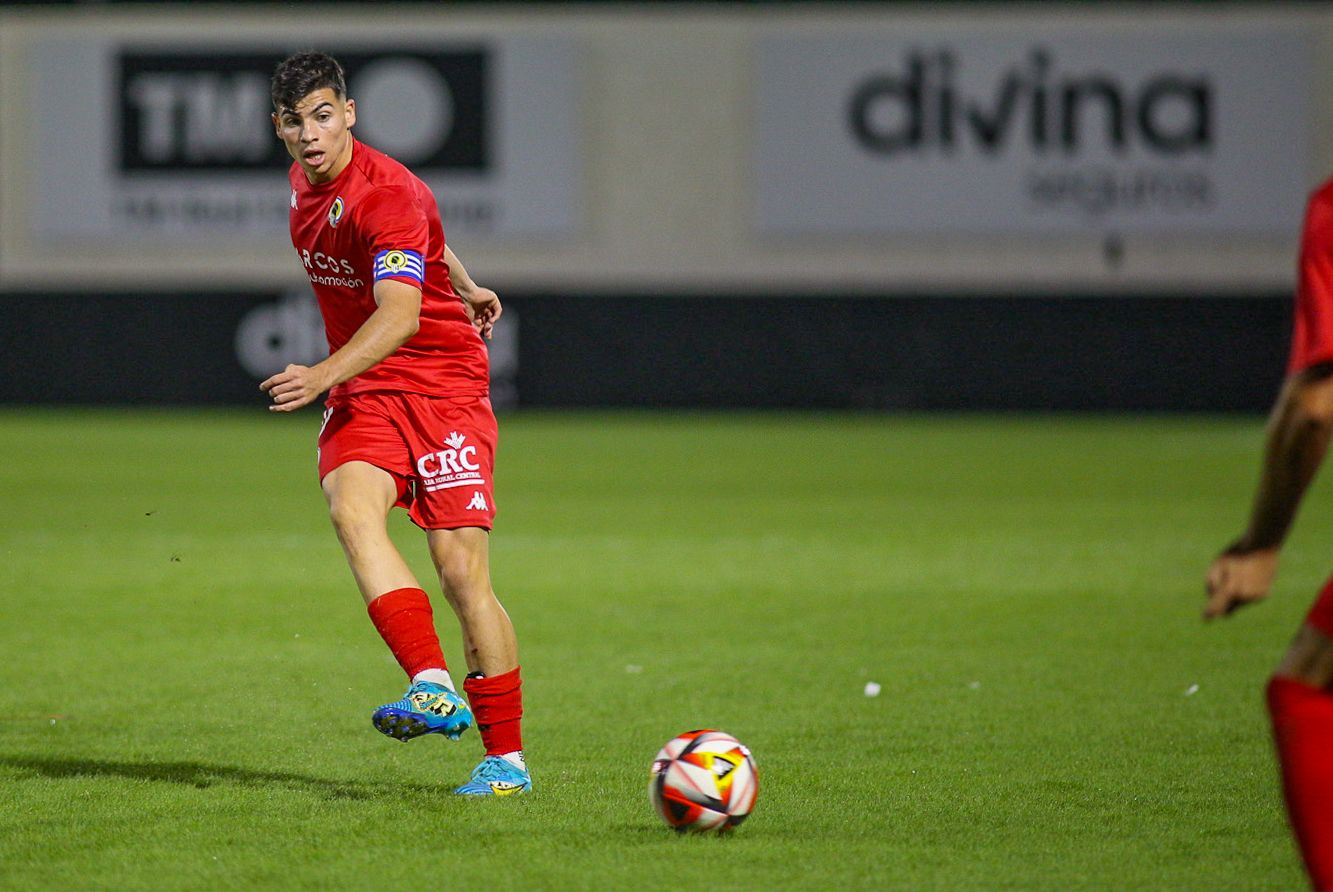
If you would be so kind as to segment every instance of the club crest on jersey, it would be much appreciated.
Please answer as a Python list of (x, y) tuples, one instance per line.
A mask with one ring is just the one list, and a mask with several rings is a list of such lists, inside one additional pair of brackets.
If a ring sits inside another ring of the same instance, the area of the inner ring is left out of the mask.
[(340, 221), (344, 213), (345, 205), (343, 198), (339, 196), (335, 198), (328, 215), (328, 222), (331, 227), (336, 227)]

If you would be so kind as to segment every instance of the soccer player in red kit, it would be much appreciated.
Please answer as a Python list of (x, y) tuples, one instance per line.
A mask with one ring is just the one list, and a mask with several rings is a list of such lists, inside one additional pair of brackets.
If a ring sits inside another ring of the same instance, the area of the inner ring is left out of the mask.
[[(1329, 180), (1310, 197), (1302, 234), (1292, 347), (1287, 374), (1270, 417), (1261, 476), (1247, 530), (1215, 559), (1207, 572), (1205, 618), (1225, 617), (1240, 607), (1266, 597), (1277, 570), (1279, 552), (1303, 496), (1325, 456), (1333, 428), (1333, 180)], [(1290, 821), (1315, 890), (1333, 890), (1333, 577), (1325, 585), (1267, 685), (1267, 706), (1272, 724)]]
[[(277, 412), (295, 411), (328, 392), (318, 451), (319, 474), (332, 522), (373, 623), (411, 681), (404, 698), (376, 709), (371, 719), (378, 731), (403, 741), (434, 732), (455, 740), (475, 721), (487, 753), (458, 794), (508, 795), (532, 789), (520, 739), (521, 683), (514, 630), (490, 583), (488, 541), (494, 515), (492, 476), (497, 430), (488, 397), (488, 359), (483, 341), (502, 312), (496, 293), (475, 284), (445, 242), (438, 206), (428, 187), (402, 165), (352, 137), (357, 112), (339, 64), (325, 53), (299, 53), (280, 63), (272, 77), (273, 125), (294, 160), (289, 173), (291, 239), (314, 289), (324, 321), (331, 355), (313, 366), (290, 365), (261, 384)], [(468, 702), (457, 694), (437, 637), (430, 600), (389, 538), (386, 517), (394, 506), (404, 507), (425, 535), (444, 595), (459, 622), (468, 674), (462, 685)]]

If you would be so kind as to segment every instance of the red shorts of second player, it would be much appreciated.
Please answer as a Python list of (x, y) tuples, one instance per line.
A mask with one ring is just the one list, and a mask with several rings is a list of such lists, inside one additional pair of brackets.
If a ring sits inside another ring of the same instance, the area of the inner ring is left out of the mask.
[(492, 528), (495, 512), (492, 477), (498, 427), (488, 398), (482, 397), (432, 397), (411, 393), (371, 392), (335, 402), (327, 409), (319, 437), (319, 474), (321, 481), (330, 471), (350, 461), (364, 461), (390, 473), (398, 485), (398, 505), (407, 509), (413, 522), (424, 529)]
[(1306, 623), (1319, 631), (1326, 636), (1333, 637), (1333, 578), (1329, 578), (1306, 617)]

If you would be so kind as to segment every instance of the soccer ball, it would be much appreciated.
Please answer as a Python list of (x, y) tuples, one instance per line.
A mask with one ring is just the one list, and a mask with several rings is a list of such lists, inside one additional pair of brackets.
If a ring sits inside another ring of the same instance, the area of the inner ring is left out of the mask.
[(726, 831), (740, 824), (753, 809), (758, 789), (758, 772), (749, 750), (735, 738), (721, 731), (704, 729), (687, 732), (666, 743), (657, 755), (652, 765), (649, 792), (654, 807), (668, 825), (680, 832)]

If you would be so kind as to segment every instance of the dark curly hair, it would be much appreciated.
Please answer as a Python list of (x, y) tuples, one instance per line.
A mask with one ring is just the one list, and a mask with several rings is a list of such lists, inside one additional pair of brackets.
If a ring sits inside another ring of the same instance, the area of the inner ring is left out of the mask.
[(300, 100), (314, 91), (324, 88), (331, 88), (339, 99), (346, 96), (346, 87), (343, 67), (331, 56), (323, 52), (308, 51), (294, 54), (285, 59), (276, 67), (271, 82), (271, 97), (275, 113), (281, 113), (284, 109), (293, 110)]

